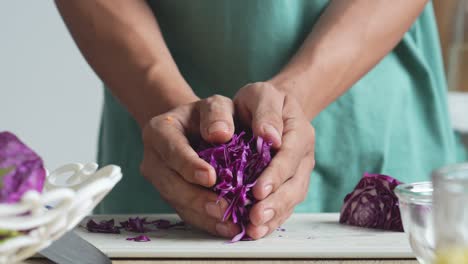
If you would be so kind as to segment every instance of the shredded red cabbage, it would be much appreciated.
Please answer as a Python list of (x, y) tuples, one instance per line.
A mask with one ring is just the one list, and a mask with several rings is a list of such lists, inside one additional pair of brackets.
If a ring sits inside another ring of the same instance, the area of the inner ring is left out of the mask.
[(0, 203), (13, 203), (19, 201), (24, 193), (30, 190), (35, 190), (39, 192), (42, 192), (46, 174), (45, 171), (42, 159), (32, 150), (22, 142), (13, 134), (9, 132), (0, 132)]
[[(117, 234), (121, 233), (121, 229), (131, 232), (136, 233), (144, 233), (148, 232), (173, 228), (185, 227), (185, 222), (177, 222), (172, 225), (170, 221), (163, 219), (159, 219), (151, 221), (148, 221), (146, 217), (137, 217), (133, 218), (131, 217), (126, 220), (121, 222), (120, 221), (120, 225), (115, 225), (114, 219), (104, 220), (97, 222), (92, 219), (88, 220), (86, 227), (89, 232), (98, 233), (112, 233)], [(131, 240), (139, 242), (145, 242), (151, 240), (144, 240), (148, 237), (144, 236), (140, 236), (136, 237), (130, 238), (126, 240)]]
[(149, 230), (148, 228), (145, 228), (145, 224), (147, 224), (146, 219), (147, 218), (142, 218), (138, 217), (132, 218), (131, 217), (127, 220), (122, 222), (120, 222), (121, 228), (123, 228), (128, 231), (138, 233), (143, 233)]
[(244, 139), (245, 131), (238, 134), (234, 134), (233, 138), (226, 144), (213, 145), (203, 142), (198, 150), (198, 155), (210, 164), (215, 169), (217, 176), (217, 181), (213, 189), (218, 195), (218, 199), (224, 199), (228, 202), (228, 207), (223, 217), (223, 221), (230, 219), (241, 227), (241, 232), (232, 238), (231, 242), (236, 242), (248, 238), (246, 235), (246, 227), (250, 221), (249, 218), (249, 211), (255, 201), (252, 191), (257, 179), (267, 166), (271, 160), (271, 142), (266, 142), (260, 137), (253, 137), (248, 141)]
[(393, 191), (397, 185), (402, 184), (398, 180), (386, 175), (365, 173), (363, 177), (352, 192), (346, 195), (340, 214), (340, 223), (345, 224), (369, 228), (373, 228), (396, 231), (403, 231), (403, 227), (399, 209), (398, 199)]
[(106, 220), (101, 221), (98, 223), (91, 219), (87, 222), (86, 228), (87, 227), (88, 232), (101, 233), (110, 233), (119, 234), (121, 229), (117, 226), (115, 226), (114, 219)]
[(146, 223), (151, 224), (158, 229), (168, 229), (173, 228), (175, 229), (186, 228), (185, 222), (184, 221), (180, 221), (173, 224), (172, 225), (170, 221), (163, 219), (160, 219), (152, 221)]
[(138, 235), (140, 236), (126, 238), (126, 240), (138, 242), (147, 242), (152, 240), (147, 236), (145, 235)]

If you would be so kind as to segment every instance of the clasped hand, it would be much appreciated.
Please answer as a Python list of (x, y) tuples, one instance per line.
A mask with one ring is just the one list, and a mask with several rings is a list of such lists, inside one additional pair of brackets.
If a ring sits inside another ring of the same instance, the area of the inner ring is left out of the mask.
[(254, 196), (258, 201), (252, 208), (250, 214), (251, 223), (247, 228), (247, 234), (254, 239), (262, 238), (276, 229), (293, 213), (294, 207), (305, 199), (308, 190), (310, 174), (314, 166), (314, 145), (315, 137), (314, 130), (297, 101), (292, 97), (280, 91), (266, 81), (247, 85), (239, 90), (233, 100), (217, 95), (189, 104), (179, 106), (150, 120), (143, 129), (144, 156), (141, 166), (142, 175), (154, 185), (164, 199), (174, 208), (181, 218), (189, 224), (215, 235), (230, 238), (240, 232), (239, 226), (229, 221), (221, 221), (227, 206), (226, 200), (217, 201), (217, 195), (209, 189), (216, 183), (215, 171), (210, 165), (200, 158), (190, 144), (189, 137), (196, 134), (201, 135), (204, 140), (215, 143), (226, 143), (232, 136), (235, 130), (233, 118), (234, 113), (243, 124), (250, 125), (254, 134), (272, 142), (277, 152), (269, 165), (258, 179), (253, 189)]

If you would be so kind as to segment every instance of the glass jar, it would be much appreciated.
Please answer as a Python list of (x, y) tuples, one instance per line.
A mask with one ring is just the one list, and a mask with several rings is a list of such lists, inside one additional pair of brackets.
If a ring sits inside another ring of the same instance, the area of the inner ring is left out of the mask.
[(434, 228), (436, 255), (435, 264), (468, 264), (468, 163), (452, 165), (440, 169), (433, 172), (432, 176), (433, 186), (433, 206)]
[(422, 264), (431, 264), (434, 259), (434, 243), (433, 228), (432, 205), (432, 198), (433, 188), (431, 182), (417, 182), (415, 183), (401, 184), (396, 187), (395, 192), (399, 200), (399, 207), (405, 232), (407, 233), (410, 245), (417, 260)]

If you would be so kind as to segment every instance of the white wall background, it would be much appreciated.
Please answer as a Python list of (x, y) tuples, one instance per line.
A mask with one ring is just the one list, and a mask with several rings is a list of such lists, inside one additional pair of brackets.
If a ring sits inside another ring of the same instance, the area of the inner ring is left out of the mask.
[(47, 167), (51, 169), (68, 162), (86, 162), (95, 160), (98, 125), (100, 117), (102, 94), (101, 83), (82, 57), (75, 45), (51, 0), (32, 1), (22, 0), (0, 1), (0, 131), (8, 130), (16, 134), (43, 157)]

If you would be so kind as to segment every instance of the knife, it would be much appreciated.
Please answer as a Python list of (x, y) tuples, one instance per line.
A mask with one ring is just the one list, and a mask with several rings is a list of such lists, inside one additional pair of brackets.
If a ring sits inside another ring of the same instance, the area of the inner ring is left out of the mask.
[(85, 240), (79, 236), (72, 230), (63, 235), (62, 237), (55, 241), (48, 247), (38, 253), (42, 255), (52, 261), (58, 264), (73, 264), (77, 263), (88, 264), (112, 264), (111, 260), (101, 251)]

